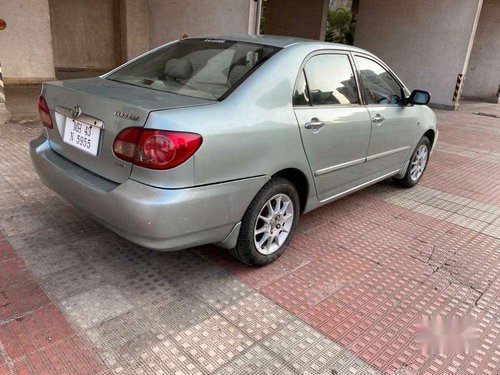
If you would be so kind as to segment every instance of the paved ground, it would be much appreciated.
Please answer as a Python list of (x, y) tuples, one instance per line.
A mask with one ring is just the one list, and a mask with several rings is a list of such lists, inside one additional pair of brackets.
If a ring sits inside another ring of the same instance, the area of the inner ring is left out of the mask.
[[(424, 374), (500, 374), (500, 119), (463, 112), (439, 112), (440, 142), (421, 185), (409, 191), (397, 188), (387, 181), (301, 217), (300, 228), (286, 254), (268, 268), (250, 269), (235, 262), (221, 249), (210, 246), (174, 253), (159, 253), (142, 249), (113, 234), (44, 188), (31, 170), (26, 144), (40, 132), (40, 125), (29, 123), (0, 126), (0, 320), (0, 374), (206, 374), (276, 373), (283, 374)], [(415, 340), (416, 326), (424, 316), (474, 316), (480, 335), (480, 346), (469, 355), (423, 355)], [(500, 112), (496, 106), (485, 106), (481, 111)]]
[(5, 86), (6, 104), (7, 109), (11, 112), (11, 122), (18, 124), (21, 123), (26, 123), (39, 120), (38, 119), (37, 99), (40, 94), (41, 89), (41, 85), (37, 84), (30, 85), (11, 85)]

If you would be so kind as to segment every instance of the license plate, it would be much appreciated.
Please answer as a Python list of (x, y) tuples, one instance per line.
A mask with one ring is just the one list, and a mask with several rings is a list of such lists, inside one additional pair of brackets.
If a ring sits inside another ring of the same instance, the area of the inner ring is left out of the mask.
[(66, 118), (63, 141), (83, 151), (96, 156), (98, 151), (99, 142), (101, 130), (99, 127), (93, 126), (69, 117)]

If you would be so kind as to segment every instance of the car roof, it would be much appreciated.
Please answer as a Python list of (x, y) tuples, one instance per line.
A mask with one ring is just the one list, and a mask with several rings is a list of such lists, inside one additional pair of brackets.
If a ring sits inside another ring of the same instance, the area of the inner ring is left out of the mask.
[(219, 35), (213, 36), (208, 36), (193, 38), (194, 39), (208, 39), (223, 40), (243, 42), (253, 43), (272, 46), (274, 47), (285, 48), (299, 44), (307, 44), (314, 45), (318, 48), (324, 48), (348, 50), (363, 52), (368, 52), (359, 48), (343, 44), (333, 43), (310, 39), (297, 37), (269, 35)]

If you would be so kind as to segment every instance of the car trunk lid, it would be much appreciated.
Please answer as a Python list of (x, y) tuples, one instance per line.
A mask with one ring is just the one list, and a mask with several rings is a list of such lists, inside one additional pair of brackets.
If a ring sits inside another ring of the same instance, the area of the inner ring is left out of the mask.
[[(213, 104), (213, 101), (184, 96), (121, 83), (101, 78), (84, 79), (52, 82), (45, 84), (42, 93), (46, 100), (54, 123), (53, 129), (47, 129), (51, 147), (54, 151), (80, 166), (114, 182), (121, 183), (129, 178), (133, 164), (122, 160), (116, 157), (113, 152), (113, 143), (118, 133), (127, 127), (144, 127), (149, 114), (153, 111), (180, 108), (193, 106)], [(97, 155), (91, 155), (92, 149), (85, 150), (67, 142), (75, 142), (69, 129), (65, 139), (66, 123), (72, 126), (73, 118), (79, 123), (93, 125), (91, 139), (98, 139)]]

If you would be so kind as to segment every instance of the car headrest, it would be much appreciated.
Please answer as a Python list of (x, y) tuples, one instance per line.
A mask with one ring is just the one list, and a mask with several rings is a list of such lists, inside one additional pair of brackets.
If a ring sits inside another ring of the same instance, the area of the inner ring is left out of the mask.
[(231, 85), (234, 85), (242, 76), (246, 74), (249, 69), (249, 67), (242, 65), (235, 65), (231, 70), (228, 77), (228, 80)]
[(165, 75), (175, 79), (187, 79), (191, 77), (193, 72), (193, 66), (191, 62), (185, 59), (179, 59), (175, 58), (170, 60), (165, 64), (164, 73)]

